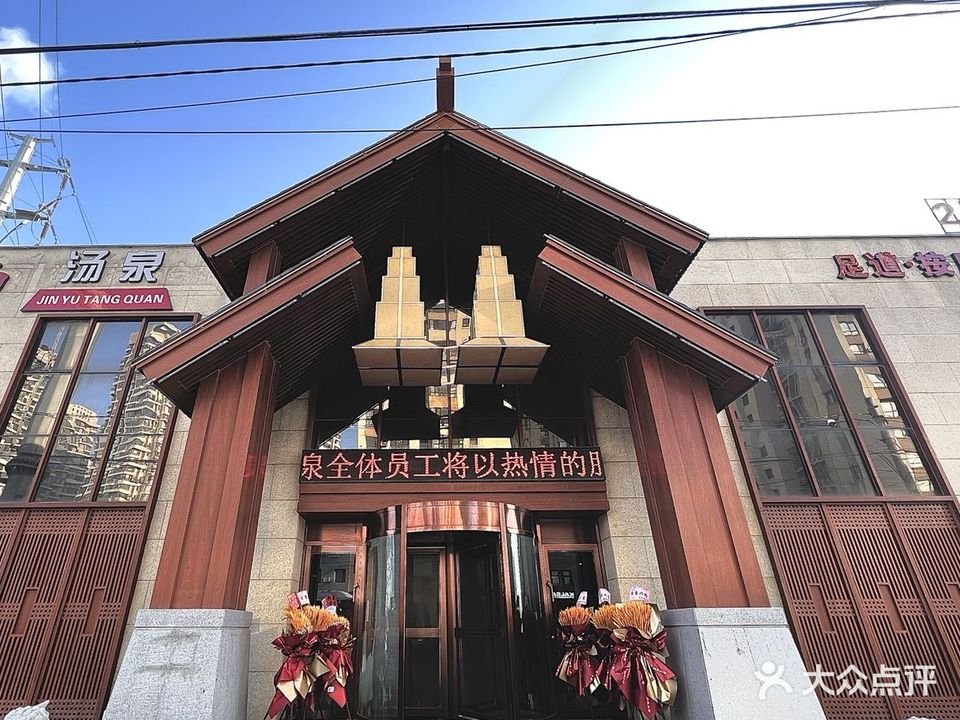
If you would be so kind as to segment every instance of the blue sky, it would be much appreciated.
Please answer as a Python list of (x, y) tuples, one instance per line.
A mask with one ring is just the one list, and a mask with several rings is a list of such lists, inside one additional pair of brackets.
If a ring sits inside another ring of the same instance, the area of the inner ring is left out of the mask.
[[(956, 129), (960, 110), (896, 116), (650, 128), (516, 131), (510, 135), (716, 235), (898, 234), (940, 232), (922, 199), (960, 195)], [(457, 80), (457, 109), (489, 125), (631, 120), (840, 110), (959, 103), (953, 48), (960, 33), (960, 15), (753, 34), (619, 57)], [(202, 230), (375, 141), (380, 135), (219, 137), (65, 136), (61, 144), (99, 243), (185, 242)], [(99, 0), (69, 2), (7, 1), (0, 26), (23, 30), (31, 41), (53, 44), (58, 10), (60, 44), (497, 20), (675, 8), (731, 7), (732, 2), (604, 2), (364, 3), (173, 1), (152, 4)], [(739, 26), (735, 19), (344, 41), (178, 48), (67, 54), (46, 61), (59, 64), (61, 77), (415, 53), (436, 53), (684, 32)], [(397, 88), (211, 108), (62, 121), (64, 128), (231, 128), (402, 127), (434, 109), (432, 83)], [(43, 113), (70, 113), (325, 88), (433, 76), (436, 62), (421, 62), (75, 85), (42, 96)], [(73, 199), (67, 199), (54, 216), (59, 237), (64, 244), (88, 242)], [(591, 51), (456, 60), (458, 73)], [(36, 91), (5, 93), (8, 119), (36, 115)], [(40, 190), (36, 179), (21, 186), (22, 205), (55, 192), (52, 178)], [(772, 24), (789, 18), (778, 16), (738, 23)], [(27, 231), (20, 231), (21, 243), (33, 242)]]

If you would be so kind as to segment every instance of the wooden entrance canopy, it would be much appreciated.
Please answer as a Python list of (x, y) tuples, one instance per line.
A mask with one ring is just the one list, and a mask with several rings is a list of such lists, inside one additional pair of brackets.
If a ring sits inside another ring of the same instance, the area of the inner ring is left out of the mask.
[[(627, 408), (669, 605), (673, 607), (766, 605), (766, 594), (715, 413), (763, 378), (775, 358), (667, 296), (707, 236), (701, 231), (560, 164), (452, 110), (452, 92), (440, 92), (438, 111), (362, 152), (195, 237), (194, 242), (233, 302), (138, 360), (136, 366), (183, 410), (193, 415), (152, 602), (154, 607), (243, 607), (269, 441), (271, 412), (314, 386), (345, 401), (340, 417), (351, 419), (370, 407), (372, 394), (361, 387), (351, 346), (373, 336), (368, 297), (377, 297), (392, 246), (412, 246), (421, 279), (421, 298), (428, 306), (443, 298), (456, 308), (470, 306), (480, 245), (501, 245), (526, 307), (528, 336), (551, 345), (537, 377), (556, 391), (558, 377), (572, 378)], [(431, 490), (452, 496), (490, 490), (451, 486)], [(606, 508), (605, 489), (591, 507)], [(557, 510), (581, 510), (583, 505), (565, 504)]]

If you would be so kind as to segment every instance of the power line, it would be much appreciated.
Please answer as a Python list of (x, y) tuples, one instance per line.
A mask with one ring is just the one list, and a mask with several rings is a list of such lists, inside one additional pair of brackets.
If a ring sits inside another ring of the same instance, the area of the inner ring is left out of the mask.
[[(670, 38), (670, 42), (637, 48), (585, 55), (460, 73), (457, 78), (465, 78), (516, 70), (548, 66), (635, 53), (755, 32), (837, 24), (857, 21), (884, 20), (947, 13), (958, 13), (960, 10), (935, 11), (923, 13), (911, 13), (860, 18), (848, 18), (847, 16), (865, 12), (871, 8), (867, 8), (823, 18), (794, 21), (789, 23), (712, 31), (707, 33), (691, 33), (682, 35), (643, 39), (649, 41)], [(135, 113), (209, 107), (267, 100), (307, 97), (386, 88), (434, 82), (434, 77), (419, 78), (326, 89), (293, 92), (234, 98), (102, 111), (75, 113), (45, 119), (68, 119), (122, 115)], [(40, 117), (10, 119), (10, 122), (23, 122), (38, 121)], [(623, 42), (639, 42), (642, 40), (631, 40)], [(430, 54), (429, 59), (436, 57)]]
[[(580, 49), (595, 47), (604, 47), (682, 39), (705, 38), (755, 31), (810, 25), (836, 24), (831, 18), (840, 16), (828, 18), (796, 21), (781, 24), (648, 37), (521, 47), (473, 51), (343, 59), (305, 62), (207, 68), (125, 74), (10, 82), (3, 85), (7, 88), (38, 85), (54, 85), (196, 76), (264, 71), (269, 71), (432, 60), (438, 55), (445, 55), (455, 59)], [(931, 15), (956, 14), (959, 10), (939, 10), (914, 13), (902, 13), (852, 19), (844, 22), (859, 22)], [(875, 3), (856, 9), (856, 13), (877, 9)], [(954, 4), (960, 0), (935, 0)]]
[(246, 43), (263, 43), (440, 34), (483, 31), (528, 29), (626, 23), (752, 15), (812, 12), (861, 8), (875, 8), (899, 5), (934, 5), (950, 3), (956, 0), (850, 0), (848, 1), (719, 9), (650, 12), (553, 18), (531, 20), (357, 29), (350, 30), (264, 35), (172, 39), (149, 41), (139, 41), (10, 48), (0, 49), (0, 55), (8, 55), (50, 52), (73, 52), (136, 49), (198, 45)]
[[(486, 130), (505, 131), (635, 127), (725, 123), (738, 122), (843, 117), (954, 110), (960, 109), (960, 104), (950, 105), (923, 106), (842, 111), (700, 118), (611, 122), (567, 123), (510, 125), (490, 127), (483, 126)], [(92, 135), (155, 135), (188, 136), (337, 135), (414, 133), (422, 132), (437, 132), (431, 128), (327, 128), (305, 129), (221, 129), (217, 130), (203, 129), (87, 129), (64, 129), (65, 134)], [(462, 130), (476, 129), (469, 125), (463, 125)], [(37, 132), (34, 130), (25, 130), (22, 132)]]

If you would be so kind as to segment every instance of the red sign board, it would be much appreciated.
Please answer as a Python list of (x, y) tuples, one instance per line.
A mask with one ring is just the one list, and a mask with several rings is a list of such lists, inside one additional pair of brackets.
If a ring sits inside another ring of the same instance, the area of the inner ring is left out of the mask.
[(171, 310), (172, 306), (168, 290), (164, 288), (134, 289), (128, 288), (51, 288), (38, 290), (30, 300), (20, 309), (24, 312), (71, 312), (84, 313), (95, 311), (137, 310), (142, 311)]
[(529, 480), (604, 481), (605, 473), (599, 447), (578, 448), (565, 447), (561, 448), (464, 449), (343, 450), (337, 449), (307, 449), (302, 453), (300, 482), (377, 482), (485, 481), (520, 481)]

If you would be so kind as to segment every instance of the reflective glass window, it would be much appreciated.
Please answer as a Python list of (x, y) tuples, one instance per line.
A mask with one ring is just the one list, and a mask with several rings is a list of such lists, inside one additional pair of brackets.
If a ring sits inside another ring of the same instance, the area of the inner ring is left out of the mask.
[[(916, 433), (901, 397), (897, 395), (875, 339), (871, 338), (861, 315), (855, 312), (796, 311), (784, 312), (758, 310), (754, 312), (725, 313), (711, 316), (716, 322), (752, 341), (759, 340), (780, 358), (768, 384), (757, 385), (735, 401), (731, 407), (760, 494), (780, 496), (818, 494), (839, 496), (910, 495), (938, 492), (927, 462), (917, 445)], [(786, 409), (774, 384), (780, 384)]]
[(131, 368), (135, 354), (145, 352), (189, 325), (189, 320), (123, 320), (51, 320), (44, 323), (18, 385), (17, 397), (0, 434), (0, 500), (28, 500), (34, 483), (33, 499), (39, 501), (76, 501), (88, 499), (99, 484), (96, 500), (145, 501), (156, 474), (172, 406), (162, 394)]

